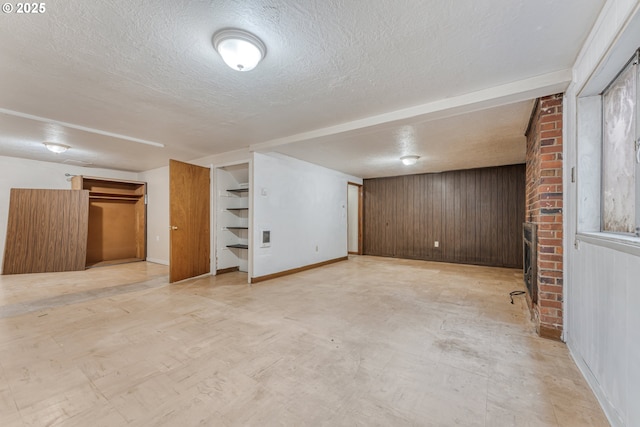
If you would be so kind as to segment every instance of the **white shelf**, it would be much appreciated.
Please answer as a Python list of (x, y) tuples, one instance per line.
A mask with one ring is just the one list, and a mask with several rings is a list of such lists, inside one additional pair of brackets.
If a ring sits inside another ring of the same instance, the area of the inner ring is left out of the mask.
[(217, 243), (216, 270), (225, 270), (238, 266), (240, 271), (248, 271), (249, 227), (249, 199), (250, 189), (247, 183), (249, 172), (249, 163), (218, 168), (216, 170), (218, 216), (217, 220), (218, 232), (216, 237)]

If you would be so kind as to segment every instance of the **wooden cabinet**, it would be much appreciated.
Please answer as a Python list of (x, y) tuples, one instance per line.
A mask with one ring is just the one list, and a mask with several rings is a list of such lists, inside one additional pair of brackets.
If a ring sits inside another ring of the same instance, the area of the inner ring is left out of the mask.
[(72, 178), (72, 189), (77, 190), (89, 190), (89, 205), (86, 262), (87, 267), (146, 260), (146, 182), (118, 180), (94, 177), (76, 176)]

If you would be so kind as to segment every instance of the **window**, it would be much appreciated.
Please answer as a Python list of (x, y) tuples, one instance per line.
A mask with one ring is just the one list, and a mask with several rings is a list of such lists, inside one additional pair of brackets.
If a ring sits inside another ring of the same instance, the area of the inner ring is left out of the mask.
[(639, 74), (638, 51), (602, 94), (603, 141), (602, 162), (602, 231), (629, 234), (640, 236), (640, 151), (637, 127), (638, 123), (638, 80)]

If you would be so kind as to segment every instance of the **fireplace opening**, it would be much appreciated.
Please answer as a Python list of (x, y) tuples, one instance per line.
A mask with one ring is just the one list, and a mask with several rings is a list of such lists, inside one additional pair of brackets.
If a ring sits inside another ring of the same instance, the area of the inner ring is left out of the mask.
[(532, 305), (537, 303), (537, 228), (536, 224), (528, 222), (523, 223), (523, 260), (524, 282), (531, 301)]

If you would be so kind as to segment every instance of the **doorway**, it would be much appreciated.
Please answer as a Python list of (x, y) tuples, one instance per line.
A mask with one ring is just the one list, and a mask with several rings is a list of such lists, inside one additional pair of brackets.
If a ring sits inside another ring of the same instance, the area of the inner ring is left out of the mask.
[(362, 226), (363, 208), (362, 194), (363, 195), (362, 185), (350, 182), (348, 182), (347, 189), (347, 245), (349, 254), (353, 254), (362, 255), (362, 250), (363, 230)]
[(240, 163), (215, 168), (216, 196), (216, 243), (215, 264), (214, 271), (219, 274), (238, 271), (248, 273), (249, 268), (251, 225), (250, 204), (250, 163)]

